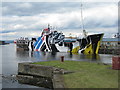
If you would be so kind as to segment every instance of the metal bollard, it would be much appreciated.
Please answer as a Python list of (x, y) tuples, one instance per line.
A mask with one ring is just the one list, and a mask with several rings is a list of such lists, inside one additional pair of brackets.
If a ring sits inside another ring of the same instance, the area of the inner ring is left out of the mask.
[(61, 56), (61, 62), (64, 62), (64, 56)]

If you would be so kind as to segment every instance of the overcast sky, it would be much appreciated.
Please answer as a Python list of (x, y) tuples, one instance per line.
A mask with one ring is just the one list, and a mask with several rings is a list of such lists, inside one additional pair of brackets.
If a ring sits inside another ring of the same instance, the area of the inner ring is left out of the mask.
[[(0, 23), (2, 23), (0, 27), (0, 34), (2, 37), (0, 39), (5, 40), (13, 40), (20, 37), (36, 37), (40, 36), (41, 32), (43, 28), (47, 28), (48, 23), (49, 24), (56, 30), (61, 31), (68, 37), (71, 32), (72, 36), (82, 36), (82, 32), (81, 15), (81, 2), (2, 2), (2, 4), (0, 8), (1, 11), (2, 9), (2, 16), (0, 16), (1, 22)], [(99, 33), (103, 33), (105, 34), (104, 37), (113, 37), (113, 33), (114, 34), (118, 32), (118, 3), (116, 2), (84, 2), (83, 5), (83, 19), (85, 30), (90, 34)]]

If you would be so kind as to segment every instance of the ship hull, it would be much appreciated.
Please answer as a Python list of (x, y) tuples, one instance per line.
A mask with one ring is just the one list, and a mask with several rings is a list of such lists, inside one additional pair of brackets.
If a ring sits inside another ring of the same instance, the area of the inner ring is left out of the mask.
[[(62, 45), (57, 44), (59, 43), (54, 44), (50, 44), (49, 41), (49, 35), (45, 36), (44, 35), (44, 39), (41, 38), (40, 41), (38, 41), (36, 42), (37, 44), (36, 44), (35, 48), (37, 46), (39, 46), (39, 49), (34, 48), (36, 49), (33, 50), (37, 51), (41, 51), (56, 52), (69, 52), (76, 53), (91, 54), (98, 54), (99, 49), (100, 45), (100, 43), (104, 34), (103, 33), (101, 34), (95, 34), (87, 36), (86, 38), (78, 39), (75, 41), (68, 41), (70, 42), (63, 40)], [(41, 41), (42, 41), (41, 44), (39, 45), (37, 45), (38, 44), (40, 43), (40, 42)], [(72, 42), (72, 49), (70, 46)]]
[(80, 39), (76, 40), (79, 42), (80, 48), (78, 52), (80, 53), (87, 54), (98, 54), (99, 49), (101, 40), (102, 40), (104, 34), (103, 33), (101, 34), (96, 34), (90, 35), (85, 38)]

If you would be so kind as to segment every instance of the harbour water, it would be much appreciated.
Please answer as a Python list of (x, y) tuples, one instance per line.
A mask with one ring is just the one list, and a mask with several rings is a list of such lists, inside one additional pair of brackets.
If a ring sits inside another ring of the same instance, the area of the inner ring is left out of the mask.
[(83, 61), (99, 63), (104, 63), (111, 64), (112, 60), (112, 55), (102, 54), (94, 56), (88, 55), (76, 54), (64, 53), (60, 52), (56, 53), (43, 52), (33, 51), (35, 52), (29, 51), (17, 51), (16, 49), (16, 45), (12, 43), (11, 44), (3, 45), (0, 46), (0, 52), (1, 50), (0, 54), (2, 58), (1, 60), (2, 60), (0, 64), (2, 66), (2, 70), (0, 70), (0, 84), (2, 87), (3, 88), (43, 88), (41, 87), (34, 86), (23, 84), (17, 83), (19, 82), (15, 79), (15, 75), (17, 75), (18, 65), (18, 63), (25, 62), (32, 62), (47, 61), (56, 60), (60, 60), (60, 57), (63, 56), (64, 56), (64, 59), (67, 60)]

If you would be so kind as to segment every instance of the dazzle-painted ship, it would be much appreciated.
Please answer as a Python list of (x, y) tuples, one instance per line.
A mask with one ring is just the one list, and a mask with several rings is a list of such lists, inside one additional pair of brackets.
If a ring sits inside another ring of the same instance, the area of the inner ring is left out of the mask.
[(54, 32), (54, 30), (52, 31), (49, 26), (48, 24), (48, 28), (44, 29), (43, 30), (40, 37), (38, 37), (38, 38), (35, 42), (35, 39), (33, 42), (33, 40), (29, 42), (29, 49), (32, 50), (37, 51), (41, 51), (56, 52), (63, 52), (72, 51), (72, 48), (76, 47), (76, 45), (77, 47), (79, 43), (76, 41), (78, 39), (66, 39), (62, 32), (59, 32), (55, 30)]
[(99, 34), (87, 35), (87, 34), (84, 28), (83, 17), (82, 10), (82, 6), (83, 6), (81, 3), (81, 18), (82, 28), (84, 36), (83, 38), (79, 39), (76, 40), (79, 42), (79, 46), (80, 46), (78, 51), (75, 52), (86, 54), (98, 54), (99, 49), (101, 40), (102, 40), (104, 34), (103, 33)]
[(78, 53), (89, 54), (98, 54), (99, 49), (100, 45), (102, 39), (104, 34), (102, 32), (101, 34), (97, 34), (89, 35), (84, 38), (76, 40), (79, 42), (80, 47), (78, 51)]
[[(43, 30), (40, 37), (34, 42), (33, 42), (33, 48), (34, 46), (33, 50), (36, 51), (44, 51), (53, 52), (57, 52), (60, 51), (56, 48), (56, 44), (60, 45), (59, 46), (64, 43), (63, 42), (65, 35), (64, 37), (63, 33), (60, 33), (56, 31), (51, 31), (49, 27), (49, 26), (48, 24), (48, 28), (44, 29)], [(29, 49), (33, 49), (31, 47), (32, 45), (29, 45)], [(32, 43), (32, 42), (31, 40), (30, 44)]]

